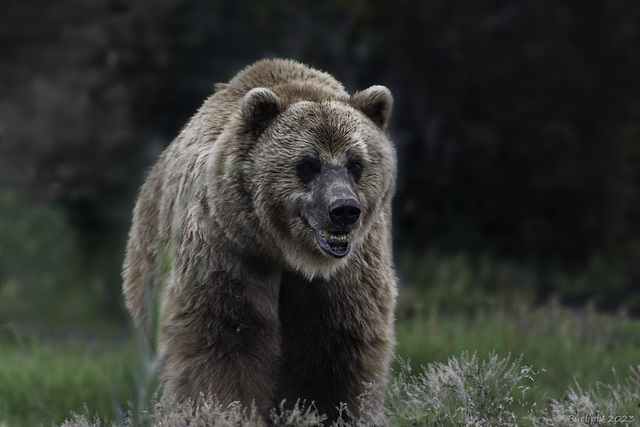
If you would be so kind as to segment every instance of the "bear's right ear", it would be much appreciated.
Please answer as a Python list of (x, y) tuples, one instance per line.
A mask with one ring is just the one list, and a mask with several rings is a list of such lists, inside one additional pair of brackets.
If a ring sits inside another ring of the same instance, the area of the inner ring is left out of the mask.
[(271, 122), (282, 110), (282, 103), (279, 97), (270, 89), (259, 87), (250, 90), (244, 97), (242, 101), (241, 111), (247, 127), (252, 134), (257, 137), (264, 131)]

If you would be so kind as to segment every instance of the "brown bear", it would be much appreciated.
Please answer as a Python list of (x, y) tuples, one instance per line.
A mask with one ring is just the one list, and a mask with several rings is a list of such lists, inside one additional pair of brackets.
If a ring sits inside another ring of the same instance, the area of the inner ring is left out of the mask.
[(341, 401), (357, 416), (358, 398), (369, 382), (384, 388), (394, 337), (396, 282), (391, 243), (391, 200), (395, 189), (396, 155), (385, 128), (393, 105), (390, 90), (376, 85), (350, 96), (332, 76), (290, 60), (262, 60), (241, 71), (227, 84), (220, 84), (158, 160), (141, 189), (134, 211), (123, 271), (125, 302), (137, 326), (152, 338), (157, 330), (157, 357), (160, 380), (165, 391), (186, 397), (209, 393), (224, 403), (236, 401), (255, 406), (264, 416), (281, 401), (312, 400), (319, 412), (335, 418)]

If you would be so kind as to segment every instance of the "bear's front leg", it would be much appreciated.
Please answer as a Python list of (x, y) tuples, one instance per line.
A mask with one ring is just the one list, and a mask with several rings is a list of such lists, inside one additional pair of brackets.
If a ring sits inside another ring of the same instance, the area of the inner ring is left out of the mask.
[(184, 287), (178, 296), (174, 296), (170, 307), (165, 307), (169, 316), (164, 320), (159, 339), (159, 373), (165, 392), (196, 398), (200, 392), (212, 395), (225, 405), (238, 400), (248, 406), (254, 403), (261, 414), (266, 415), (271, 406), (280, 358), (280, 336), (277, 309), (277, 289), (270, 288), (265, 284), (246, 282), (231, 278), (227, 273), (218, 271), (206, 278)]
[[(394, 342), (392, 317), (394, 308), (395, 284), (392, 271), (385, 271), (386, 277), (376, 271), (362, 276), (356, 267), (353, 271), (343, 273), (342, 277), (329, 280), (317, 279), (309, 281), (298, 273), (284, 273), (280, 291), (280, 316), (282, 335), (283, 361), (278, 393), (278, 399), (286, 398), (288, 404), (293, 404), (298, 399), (305, 399), (308, 403), (313, 402), (319, 412), (327, 415), (330, 421), (338, 419), (340, 402), (346, 403), (350, 412), (359, 417), (360, 402), (358, 397), (367, 390), (365, 385), (375, 383), (372, 405), (381, 405), (391, 351)], [(376, 282), (369, 281), (371, 277), (381, 279)]]

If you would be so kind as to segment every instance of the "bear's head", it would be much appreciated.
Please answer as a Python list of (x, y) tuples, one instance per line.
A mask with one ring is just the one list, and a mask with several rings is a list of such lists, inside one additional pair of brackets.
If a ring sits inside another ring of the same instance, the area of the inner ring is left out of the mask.
[(280, 258), (290, 267), (311, 278), (318, 276), (328, 277), (348, 262), (353, 253), (364, 249), (367, 235), (386, 212), (395, 188), (396, 161), (395, 150), (385, 131), (393, 102), (390, 91), (384, 86), (374, 86), (343, 99), (297, 100), (293, 102), (286, 101), (273, 90), (265, 88), (254, 88), (243, 97), (241, 111), (246, 131), (253, 141), (245, 176), (262, 230)]

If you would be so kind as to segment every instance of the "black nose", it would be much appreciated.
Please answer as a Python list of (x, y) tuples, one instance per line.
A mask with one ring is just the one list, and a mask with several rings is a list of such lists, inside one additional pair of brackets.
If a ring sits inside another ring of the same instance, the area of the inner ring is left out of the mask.
[(336, 199), (331, 205), (329, 209), (329, 215), (332, 222), (337, 225), (344, 226), (352, 225), (358, 221), (361, 211), (359, 204), (355, 199)]

